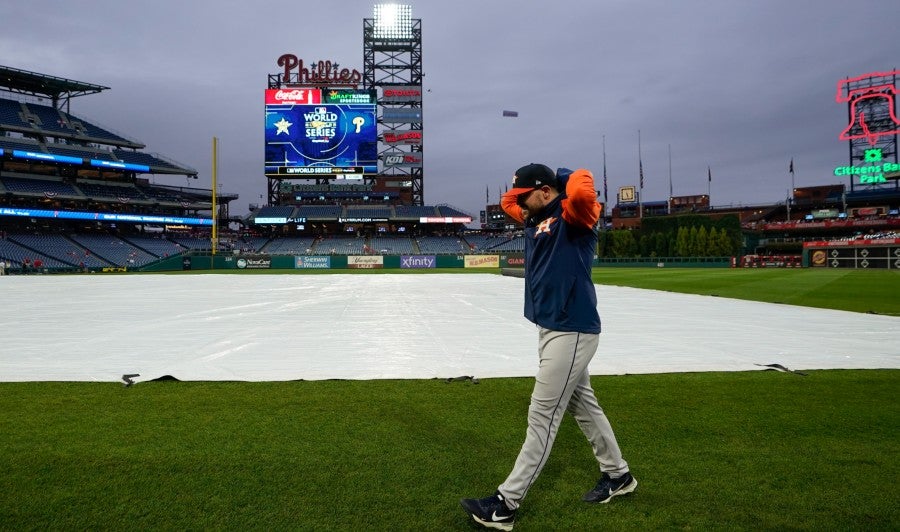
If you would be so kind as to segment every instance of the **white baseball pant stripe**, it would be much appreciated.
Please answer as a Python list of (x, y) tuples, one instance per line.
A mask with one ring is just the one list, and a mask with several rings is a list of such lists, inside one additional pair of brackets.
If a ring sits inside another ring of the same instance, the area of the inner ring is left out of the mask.
[(628, 471), (628, 465), (622, 456), (611, 426), (598, 402), (591, 386), (588, 366), (596, 351), (599, 343), (599, 334), (553, 331), (539, 326), (539, 366), (529, 408), (526, 438), (509, 476), (498, 488), (511, 507), (516, 508), (540, 473), (548, 458), (565, 410), (571, 412), (590, 443), (601, 470), (615, 478)]

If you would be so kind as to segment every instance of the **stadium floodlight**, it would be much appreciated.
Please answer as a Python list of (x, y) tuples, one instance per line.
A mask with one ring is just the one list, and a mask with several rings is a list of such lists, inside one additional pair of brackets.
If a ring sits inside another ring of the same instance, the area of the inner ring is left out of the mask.
[(374, 7), (374, 25), (373, 38), (387, 40), (410, 40), (413, 38), (412, 29), (411, 6), (398, 4), (376, 4)]

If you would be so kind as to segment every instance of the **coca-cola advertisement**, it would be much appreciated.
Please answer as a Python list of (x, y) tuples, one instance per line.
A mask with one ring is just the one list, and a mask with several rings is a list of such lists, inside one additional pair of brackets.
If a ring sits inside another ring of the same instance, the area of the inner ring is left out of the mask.
[(281, 89), (269, 89), (265, 90), (265, 105), (281, 105), (290, 104), (297, 105), (322, 103), (322, 91), (318, 88), (285, 88)]

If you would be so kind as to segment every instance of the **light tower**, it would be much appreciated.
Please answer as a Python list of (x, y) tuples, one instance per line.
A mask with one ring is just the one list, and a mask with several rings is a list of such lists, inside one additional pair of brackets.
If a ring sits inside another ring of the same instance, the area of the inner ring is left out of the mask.
[(382, 187), (400, 190), (401, 196), (413, 205), (424, 205), (423, 169), (422, 56), (421, 19), (411, 19), (411, 6), (396, 4), (376, 4), (374, 8), (374, 18), (364, 18), (364, 63), (363, 88), (376, 89), (378, 96), (379, 157), (381, 169), (376, 179)]

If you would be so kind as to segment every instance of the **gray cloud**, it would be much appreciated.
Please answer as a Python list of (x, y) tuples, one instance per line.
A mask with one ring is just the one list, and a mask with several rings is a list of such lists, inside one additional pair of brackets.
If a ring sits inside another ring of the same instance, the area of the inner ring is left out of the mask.
[[(837, 139), (847, 119), (846, 107), (834, 101), (836, 82), (842, 78), (897, 67), (896, 21), (900, 19), (900, 5), (893, 1), (765, 0), (752, 2), (685, 0), (584, 2), (571, 0), (543, 3), (461, 0), (454, 2), (412, 2), (414, 18), (422, 18), (425, 97), (425, 199), (428, 204), (449, 203), (475, 214), (484, 206), (486, 187), (493, 202), (515, 168), (530, 161), (592, 169), (600, 184), (604, 135), (611, 198), (619, 186), (638, 185), (637, 130), (641, 131), (646, 200), (663, 200), (668, 194), (668, 146), (672, 152), (672, 177), (675, 194), (699, 194), (707, 191), (707, 165), (713, 170), (712, 201), (715, 205), (780, 201), (790, 188), (789, 160), (795, 160), (797, 187), (841, 182), (830, 169), (847, 161), (847, 145)], [(14, 0), (4, 10), (5, 25), (0, 37), (0, 64), (110, 86), (110, 92), (74, 99), (71, 111), (147, 143), (148, 149), (199, 169), (201, 184), (209, 185), (211, 137), (220, 138), (219, 176), (224, 190), (241, 194), (234, 212), (243, 212), (267, 193), (263, 167), (263, 95), (269, 73), (278, 72), (276, 57), (289, 52), (307, 60), (330, 59), (362, 71), (362, 19), (372, 17), (372, 2), (268, 4), (203, 0), (40, 2)], [(502, 118), (504, 108), (519, 111), (519, 118)]]

